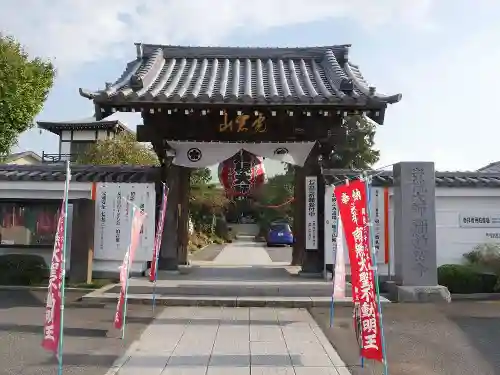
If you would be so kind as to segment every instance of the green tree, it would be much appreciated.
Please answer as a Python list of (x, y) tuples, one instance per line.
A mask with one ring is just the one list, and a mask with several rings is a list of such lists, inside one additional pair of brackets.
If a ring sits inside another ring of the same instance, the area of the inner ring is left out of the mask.
[(54, 81), (55, 75), (55, 70), (52, 64), (39, 58), (31, 59), (21, 46), (14, 38), (0, 34), (0, 157), (4, 157), (10, 153), (12, 148), (16, 143), (19, 135), (34, 126), (34, 118), (41, 110)]
[(136, 141), (136, 136), (134, 133), (123, 131), (115, 137), (104, 140), (100, 140), (90, 146), (83, 155), (80, 155), (77, 160), (77, 164), (96, 165), (142, 165), (159, 166), (159, 159), (152, 149)]
[(260, 226), (265, 229), (271, 221), (278, 219), (286, 219), (291, 223), (293, 220), (293, 212), (294, 206), (292, 202), (284, 204), (294, 197), (294, 175), (291, 173), (287, 173), (283, 174), (279, 174), (269, 178), (266, 184), (264, 184), (258, 193), (255, 206), (260, 214)]
[(344, 123), (344, 128), (346, 132), (345, 142), (339, 140), (335, 152), (337, 157), (333, 159), (330, 168), (336, 168), (365, 169), (371, 168), (380, 158), (380, 152), (374, 148), (375, 125), (365, 117), (360, 115), (353, 115), (347, 117)]
[(191, 185), (210, 184), (211, 180), (211, 172), (209, 168), (200, 168), (192, 171), (190, 179)]

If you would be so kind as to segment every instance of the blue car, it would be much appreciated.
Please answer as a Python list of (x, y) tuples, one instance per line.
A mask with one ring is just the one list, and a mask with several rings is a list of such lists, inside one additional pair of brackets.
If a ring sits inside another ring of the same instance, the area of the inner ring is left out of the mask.
[(291, 229), (289, 224), (285, 223), (271, 223), (269, 231), (267, 235), (267, 246), (269, 247), (277, 245), (286, 245), (291, 246), (294, 242), (294, 237)]

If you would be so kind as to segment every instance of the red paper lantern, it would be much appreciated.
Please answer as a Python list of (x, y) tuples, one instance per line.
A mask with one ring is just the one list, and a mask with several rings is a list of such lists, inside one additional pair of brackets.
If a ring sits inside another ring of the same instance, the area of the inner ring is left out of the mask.
[(265, 183), (266, 179), (265, 171), (262, 157), (259, 157), (247, 151), (242, 150), (232, 157), (219, 164), (218, 171), (219, 179), (225, 190), (228, 196), (238, 196), (242, 197), (247, 196), (251, 196)]

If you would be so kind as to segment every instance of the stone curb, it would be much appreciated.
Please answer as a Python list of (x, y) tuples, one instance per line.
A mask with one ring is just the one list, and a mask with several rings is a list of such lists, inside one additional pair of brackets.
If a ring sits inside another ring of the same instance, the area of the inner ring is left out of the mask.
[(136, 350), (138, 346), (138, 341), (134, 341), (129, 347), (122, 356), (117, 358), (109, 369), (106, 373), (105, 375), (116, 375), (131, 357), (132, 355)]
[[(217, 297), (195, 296), (157, 296), (156, 301), (157, 305), (170, 306), (205, 306), (228, 307), (277, 307), (300, 308), (325, 307), (329, 307), (331, 303), (330, 297), (238, 297)], [(118, 293), (108, 293), (99, 295), (96, 294), (83, 296), (82, 302), (115, 303), (118, 297)], [(148, 295), (146, 296), (129, 296), (127, 300), (129, 304), (152, 304), (152, 296)], [(344, 300), (335, 302), (336, 306), (352, 306), (352, 300), (349, 298)], [(384, 300), (383, 303), (390, 303), (390, 300)]]
[[(5, 285), (1, 285), (0, 287), (0, 291), (47, 291), (48, 286), (21, 286), (11, 285), (13, 286)], [(69, 287), (64, 289), (66, 290), (64, 291), (85, 292), (90, 292), (95, 291), (101, 289), (89, 288), (82, 288), (74, 287), (76, 288)]]
[(480, 300), (486, 301), (491, 300), (489, 301), (500, 300), (500, 293), (475, 293), (473, 294), (451, 294), (451, 298), (452, 302), (455, 301), (482, 301)]

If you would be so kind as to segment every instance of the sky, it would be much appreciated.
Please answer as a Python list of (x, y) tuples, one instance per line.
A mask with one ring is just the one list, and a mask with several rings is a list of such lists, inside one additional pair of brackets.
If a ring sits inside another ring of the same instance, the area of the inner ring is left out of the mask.
[[(351, 44), (350, 60), (359, 65), (366, 79), (380, 91), (388, 94), (403, 93), (402, 101), (388, 107), (384, 124), (377, 129), (376, 146), (381, 152), (378, 168), (401, 161), (435, 161), (437, 170), (475, 170), (491, 162), (500, 160), (500, 125), (496, 108), (500, 99), (500, 1), (493, 0), (196, 0), (2, 0), (0, 4), (0, 32), (15, 36), (31, 54), (52, 59), (58, 70), (57, 79), (45, 105), (37, 120), (54, 121), (83, 118), (93, 114), (92, 102), (79, 96), (78, 87), (94, 90), (103, 88), (105, 82), (114, 81), (120, 76), (127, 62), (135, 58), (135, 42), (187, 45), (250, 46), (309, 46)], [(57, 136), (33, 128), (20, 137), (18, 149), (57, 153)], [(280, 163), (266, 161), (266, 169), (270, 175), (282, 170)]]

